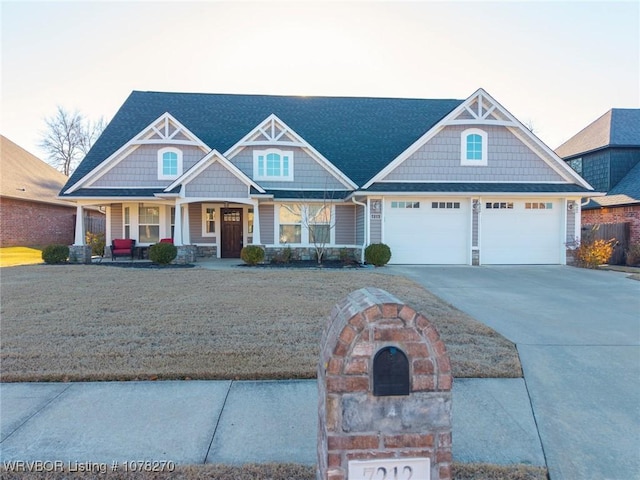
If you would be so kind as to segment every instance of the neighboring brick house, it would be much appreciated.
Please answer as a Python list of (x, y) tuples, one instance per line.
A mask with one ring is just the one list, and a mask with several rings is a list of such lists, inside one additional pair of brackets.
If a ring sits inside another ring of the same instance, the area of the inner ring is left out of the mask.
[[(238, 258), (243, 245), (255, 244), (265, 247), (268, 258), (290, 247), (295, 255), (313, 257), (314, 237), (327, 245), (329, 257), (347, 251), (360, 257), (368, 244), (383, 242), (391, 247), (393, 264), (566, 264), (566, 242), (580, 235), (580, 200), (595, 194), (593, 188), (484, 90), (480, 89), (464, 100), (336, 97), (311, 97), (145, 92), (133, 91), (59, 194), (78, 205), (79, 209), (99, 206), (107, 212), (106, 240), (131, 237), (142, 247), (172, 236), (181, 261), (194, 261), (197, 255)], [(86, 251), (80, 227), (74, 243), (77, 251)]]
[(590, 198), (582, 207), (581, 221), (583, 225), (590, 225), (616, 223), (630, 223), (630, 243), (640, 243), (640, 109), (620, 109), (614, 108), (607, 112), (556, 149), (556, 154), (562, 158), (578, 173), (598, 191), (606, 192), (605, 196)]
[(57, 198), (58, 192), (69, 178), (3, 136), (0, 136), (0, 246), (41, 246), (53, 243), (68, 244), (73, 243), (76, 208), (74, 204)]

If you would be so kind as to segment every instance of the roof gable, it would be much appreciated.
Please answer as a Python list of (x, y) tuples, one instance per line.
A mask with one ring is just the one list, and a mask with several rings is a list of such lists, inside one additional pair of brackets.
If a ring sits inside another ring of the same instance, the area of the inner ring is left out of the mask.
[(166, 112), (178, 119), (199, 139), (210, 148), (226, 152), (273, 113), (357, 185), (362, 185), (452, 110), (460, 104), (461, 100), (435, 100), (343, 97), (311, 97), (178, 93), (146, 92), (134, 91), (127, 99), (67, 183), (66, 189), (75, 184)]
[(611, 109), (561, 145), (556, 150), (556, 154), (565, 159), (578, 156), (586, 153), (608, 147), (623, 147), (640, 146), (640, 109)]
[(124, 159), (141, 145), (174, 145), (178, 146), (189, 145), (199, 147), (204, 153), (210, 151), (210, 148), (168, 112), (165, 112), (131, 137), (110, 155), (98, 162), (99, 158), (95, 158), (97, 163), (92, 169), (82, 168), (83, 176), (75, 174), (84, 164), (93, 151), (93, 147), (64, 187), (66, 193), (71, 193), (85, 186), (89, 186)]
[(483, 89), (479, 89), (419, 138), (362, 187), (366, 189), (377, 182), (381, 182), (408, 159), (447, 127), (505, 127), (523, 144), (566, 182), (578, 184), (586, 188), (591, 189), (589, 185), (527, 128)]
[(318, 151), (285, 123), (274, 114), (272, 114), (233, 146), (223, 155), (227, 158), (232, 158), (245, 147), (258, 146), (280, 147), (284, 148), (291, 147), (299, 147), (303, 149), (328, 172), (335, 178), (339, 180), (346, 188), (354, 189), (358, 186), (346, 176)]

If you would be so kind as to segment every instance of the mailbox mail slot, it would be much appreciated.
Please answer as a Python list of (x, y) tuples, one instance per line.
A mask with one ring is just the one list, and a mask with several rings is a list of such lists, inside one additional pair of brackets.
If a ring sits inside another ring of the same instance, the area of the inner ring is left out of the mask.
[(377, 352), (374, 358), (373, 365), (373, 395), (378, 396), (409, 395), (410, 391), (409, 368), (408, 360), (405, 354), (401, 350), (392, 346), (383, 348)]

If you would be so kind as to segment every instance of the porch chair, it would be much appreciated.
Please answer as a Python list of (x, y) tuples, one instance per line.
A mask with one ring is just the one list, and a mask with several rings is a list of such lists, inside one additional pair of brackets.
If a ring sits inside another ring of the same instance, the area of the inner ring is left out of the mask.
[(113, 239), (110, 247), (112, 260), (113, 262), (116, 256), (130, 256), (131, 260), (133, 260), (135, 244), (135, 239)]
[(164, 238), (159, 240), (159, 243), (167, 243), (172, 244), (174, 243), (172, 238)]

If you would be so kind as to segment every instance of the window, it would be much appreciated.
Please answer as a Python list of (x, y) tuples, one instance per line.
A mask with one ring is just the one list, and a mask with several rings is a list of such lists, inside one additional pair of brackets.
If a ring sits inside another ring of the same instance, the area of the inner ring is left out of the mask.
[(391, 204), (391, 208), (396, 209), (394, 208), (407, 209), (415, 209), (420, 208), (420, 202), (404, 201), (392, 201)]
[(170, 215), (171, 229), (171, 237), (172, 239), (175, 238), (175, 217), (176, 209), (175, 207), (171, 207)]
[(302, 239), (301, 232), (302, 234), (302, 217), (300, 207), (296, 205), (281, 205), (279, 211), (279, 243), (284, 244), (301, 243)]
[(261, 180), (293, 181), (293, 151), (282, 151), (273, 149), (267, 150), (254, 150), (254, 179)]
[(203, 204), (202, 209), (202, 216), (203, 220), (202, 233), (203, 236), (214, 236), (216, 231), (215, 227), (216, 221), (216, 208), (211, 205)]
[(138, 243), (154, 243), (159, 241), (159, 232), (160, 216), (159, 207), (155, 206), (145, 206), (141, 204), (139, 207), (138, 218), (139, 237), (138, 238)]
[(583, 164), (581, 156), (580, 158), (573, 159), (568, 161), (569, 166), (577, 173), (581, 175), (582, 175), (583, 169)]
[(254, 209), (249, 207), (247, 216), (248, 228), (248, 232), (249, 234), (253, 234), (254, 230)]
[(131, 238), (130, 233), (130, 207), (125, 207), (124, 210), (124, 238), (128, 239)]
[(526, 202), (525, 205), (525, 209), (530, 210), (549, 210), (553, 208), (553, 203), (551, 202)]
[(487, 166), (487, 133), (479, 129), (473, 128), (462, 131), (461, 140), (461, 165), (474, 166)]
[(460, 202), (432, 202), (431, 207), (434, 209), (460, 209)]
[(316, 244), (325, 244), (330, 243), (331, 229), (331, 207), (327, 205), (309, 205), (307, 210), (309, 231), (309, 243)]
[(158, 179), (175, 180), (182, 174), (182, 152), (178, 149), (170, 147), (161, 149), (158, 152)]
[(515, 207), (514, 206), (513, 202), (487, 202), (485, 205), (486, 209), (512, 209)]

